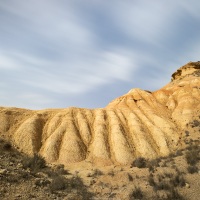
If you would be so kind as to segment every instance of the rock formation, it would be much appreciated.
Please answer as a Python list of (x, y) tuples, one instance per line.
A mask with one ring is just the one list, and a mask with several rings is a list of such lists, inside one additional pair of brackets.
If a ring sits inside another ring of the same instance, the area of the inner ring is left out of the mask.
[(87, 161), (96, 164), (106, 165), (113, 164), (131, 164), (136, 157), (154, 158), (158, 156), (165, 156), (174, 151), (184, 146), (185, 132), (188, 128), (188, 124), (199, 117), (200, 113), (200, 62), (191, 62), (178, 69), (172, 76), (171, 82), (159, 90), (152, 92), (139, 89), (132, 89), (126, 94), (114, 100), (107, 106), (101, 109), (85, 109), (79, 108), (53, 109), (41, 110), (37, 111), (15, 108), (0, 107), (0, 137), (11, 140), (19, 149), (27, 154), (32, 155), (37, 152), (49, 162), (66, 164)]

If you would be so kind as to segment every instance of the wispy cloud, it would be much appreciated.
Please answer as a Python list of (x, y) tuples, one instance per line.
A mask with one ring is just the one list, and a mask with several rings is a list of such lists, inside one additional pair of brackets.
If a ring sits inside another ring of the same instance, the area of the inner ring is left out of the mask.
[[(136, 85), (146, 89), (156, 89), (170, 79), (170, 74), (183, 62), (198, 59), (200, 51), (198, 47), (200, 40), (199, 27), (200, 15), (198, 10), (200, 3), (194, 0), (189, 2), (185, 0), (171, 1), (163, 1), (155, 0), (148, 2), (144, 0), (138, 1), (84, 1), (44, 0), (36, 3), (32, 0), (28, 1), (23, 0), (19, 1), (9, 0), (0, 2), (0, 73), (2, 77), (0, 81), (1, 97), (0, 105), (8, 105), (40, 108), (48, 106), (59, 107), (73, 95), (81, 101), (76, 106), (81, 106), (87, 95), (97, 94), (103, 96), (101, 88), (106, 87), (107, 93), (112, 92), (112, 88), (117, 81), (132, 87)], [(119, 95), (125, 87), (118, 87)], [(91, 107), (91, 101), (83, 105)], [(100, 101), (94, 105), (102, 105)], [(74, 102), (68, 102), (70, 106)], [(16, 97), (14, 102), (12, 96)]]

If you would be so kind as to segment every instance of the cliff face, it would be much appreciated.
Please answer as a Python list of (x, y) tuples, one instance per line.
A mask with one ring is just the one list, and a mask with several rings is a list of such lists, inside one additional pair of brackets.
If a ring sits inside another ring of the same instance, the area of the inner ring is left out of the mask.
[(199, 139), (196, 131), (189, 128), (189, 125), (195, 120), (199, 119), (200, 113), (200, 62), (191, 62), (177, 70), (172, 76), (172, 81), (164, 87), (157, 91), (153, 92), (146, 91), (139, 89), (132, 89), (126, 94), (114, 100), (106, 107), (102, 109), (85, 109), (77, 108), (55, 109), (34, 111), (22, 109), (0, 107), (0, 136), (10, 140), (22, 151), (28, 154), (40, 153), (49, 162), (61, 163), (65, 164), (86, 161), (96, 164), (106, 165), (113, 164), (129, 164), (137, 157), (154, 158), (158, 156), (164, 156), (183, 147), (186, 138), (185, 131), (190, 131), (192, 139)]

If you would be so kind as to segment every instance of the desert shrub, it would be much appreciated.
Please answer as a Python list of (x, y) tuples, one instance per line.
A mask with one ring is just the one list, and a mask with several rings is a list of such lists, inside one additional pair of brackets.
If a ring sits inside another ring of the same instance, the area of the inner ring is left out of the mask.
[(169, 192), (168, 194), (167, 192), (167, 196), (166, 199), (173, 200), (184, 200), (185, 198), (181, 195), (180, 195), (176, 189), (172, 188), (171, 188)]
[(193, 165), (197, 164), (198, 160), (199, 162), (199, 156), (200, 158), (199, 154), (199, 150), (197, 149), (199, 148), (195, 149), (192, 147), (191, 146), (192, 149), (186, 152), (185, 156), (186, 160), (189, 165)]
[[(200, 148), (197, 143), (196, 145), (193, 140), (192, 140), (189, 145), (186, 149), (189, 151), (200, 151)], [(198, 140), (198, 142), (199, 142), (199, 141)]]
[(168, 160), (171, 161), (172, 161), (175, 155), (173, 154), (175, 153), (170, 153), (168, 156)]
[(144, 195), (142, 191), (139, 187), (135, 187), (131, 194), (130, 195), (130, 200), (137, 199), (143, 199)]
[(190, 134), (189, 131), (186, 130), (185, 133), (185, 134), (187, 138)]
[(43, 168), (47, 167), (46, 166), (46, 163), (44, 159), (45, 158), (43, 158), (40, 156), (36, 154), (35, 153), (33, 157), (24, 157), (23, 161), (22, 162), (23, 167), (25, 168), (29, 168), (33, 171), (32, 172), (36, 173), (37, 172)]
[(133, 181), (133, 177), (129, 174), (128, 175), (129, 182), (130, 180), (132, 182)]
[(150, 174), (148, 180), (148, 181), (150, 185), (150, 186), (155, 187), (156, 185), (156, 183), (155, 182), (152, 174)]
[(31, 175), (27, 172), (22, 170), (19, 170), (19, 172), (20, 178), (25, 179), (27, 180), (30, 176)]
[(111, 170), (108, 174), (108, 175), (113, 177), (115, 175), (113, 170)]
[(141, 157), (137, 157), (139, 158), (135, 159), (131, 166), (133, 167), (144, 168), (146, 167), (146, 162), (147, 162), (145, 158)]
[(40, 186), (46, 186), (50, 184), (51, 183), (52, 185), (53, 181), (52, 180), (52, 184), (49, 180), (45, 179), (36, 179), (35, 181), (35, 185), (38, 186), (42, 187)]
[(95, 177), (103, 175), (103, 172), (101, 170), (97, 169), (95, 169), (93, 175)]
[(195, 166), (188, 166), (187, 169), (190, 174), (193, 174), (198, 172), (198, 167), (194, 165)]
[(191, 126), (193, 127), (197, 127), (200, 126), (200, 121), (196, 120), (193, 120), (193, 122), (191, 122)]
[(3, 145), (3, 150), (6, 150), (7, 151), (11, 150), (12, 146), (10, 142), (5, 142)]
[(65, 168), (64, 170), (64, 165), (60, 164), (61, 165), (57, 165), (55, 169), (55, 171), (57, 174), (64, 175), (70, 174)]
[(12, 148), (12, 146), (10, 142), (8, 141), (6, 141), (0, 138), (0, 151), (10, 151)]
[(149, 172), (154, 172), (156, 167), (159, 167), (159, 163), (161, 162), (161, 159), (159, 158), (151, 160), (147, 162), (146, 163), (147, 168), (148, 166)]
[(167, 181), (163, 175), (159, 174), (158, 173), (158, 177), (157, 175), (158, 182), (155, 182), (152, 178), (154, 177), (150, 178), (149, 182), (150, 180), (152, 187), (153, 185), (153, 188), (155, 191), (160, 190), (169, 190), (171, 186), (170, 187), (169, 181)]
[(181, 187), (185, 186), (186, 181), (185, 180), (185, 179), (182, 175), (178, 174), (175, 175), (175, 176), (170, 179), (170, 183), (175, 187), (180, 186)]
[(9, 175), (4, 178), (6, 178), (6, 182), (13, 183), (11, 184), (18, 183), (20, 178), (19, 175), (14, 175), (14, 176), (9, 174)]
[(71, 192), (71, 188), (74, 189), (76, 189), (78, 193), (78, 195), (80, 195), (81, 196), (83, 200), (88, 200), (93, 199), (94, 195), (93, 193), (89, 192), (87, 188), (83, 183), (82, 179), (80, 177), (76, 176), (72, 177), (72, 178), (67, 180), (67, 185), (69, 188)]
[(177, 150), (175, 154), (175, 156), (182, 156), (183, 154), (182, 150)]
[(168, 181), (164, 180), (162, 181), (158, 182), (160, 183), (155, 183), (154, 188), (154, 190), (157, 190), (155, 191), (160, 190), (169, 190), (171, 187)]
[(164, 176), (168, 178), (171, 178), (175, 175), (171, 173), (166, 173), (168, 172), (164, 173)]
[(49, 186), (51, 191), (53, 192), (59, 190), (64, 190), (66, 187), (66, 181), (64, 177), (60, 176), (56, 176), (52, 181), (50, 185)]

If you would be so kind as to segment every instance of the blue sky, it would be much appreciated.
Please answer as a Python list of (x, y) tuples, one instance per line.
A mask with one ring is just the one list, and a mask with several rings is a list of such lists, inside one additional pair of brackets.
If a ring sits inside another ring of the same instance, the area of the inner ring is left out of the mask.
[(0, 0), (0, 106), (12, 106), (33, 109), (56, 108), (63, 108), (73, 106), (91, 108), (104, 107), (113, 99), (128, 92), (131, 88), (139, 88), (153, 91), (160, 88), (169, 82), (172, 73), (178, 68), (188, 62), (200, 60), (200, 1), (194, 0), (154, 0), (150, 1), (146, 0), (54, 0)]

